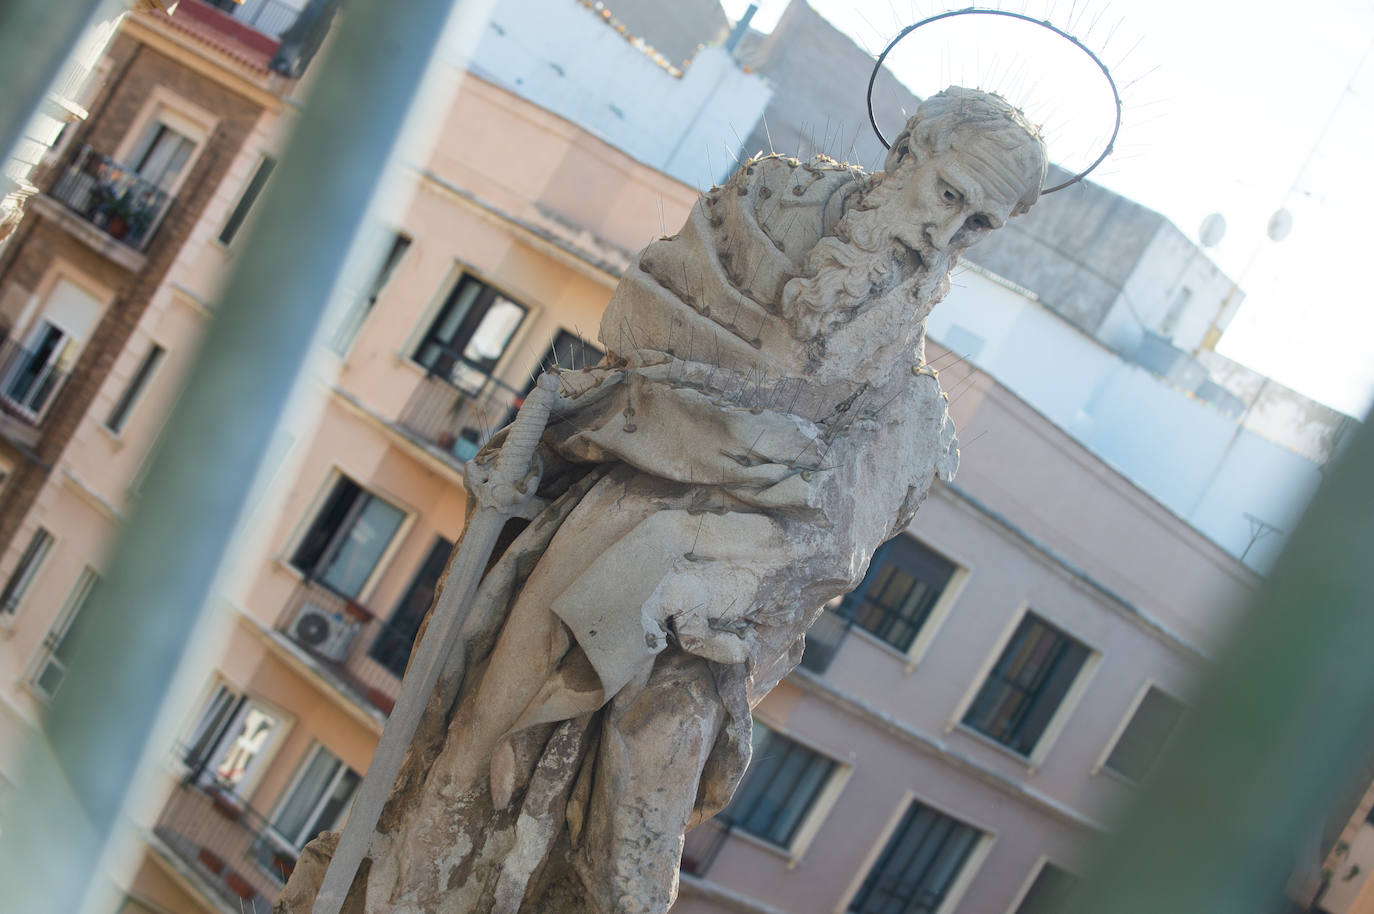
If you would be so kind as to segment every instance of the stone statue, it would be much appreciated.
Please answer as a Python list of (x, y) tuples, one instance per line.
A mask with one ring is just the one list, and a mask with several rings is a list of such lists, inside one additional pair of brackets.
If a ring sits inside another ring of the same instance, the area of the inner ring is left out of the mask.
[[(935, 372), (924, 364), (924, 319), (949, 288), (949, 273), (963, 251), (1036, 202), (1047, 168), (1043, 142), (1019, 112), (997, 96), (955, 87), (922, 102), (875, 176), (821, 156), (807, 163), (775, 155), (756, 157), (698, 201), (678, 235), (651, 243), (621, 279), (598, 334), (609, 353), (598, 367), (559, 373), (559, 408), (539, 447), (538, 507), (522, 530), (508, 529), (482, 580), (464, 632), (464, 671), (441, 676), (343, 910), (354, 914), (466, 912), (489, 914), (637, 914), (666, 911), (676, 896), (683, 833), (727, 804), (750, 759), (752, 707), (799, 662), (806, 630), (827, 602), (859, 584), (876, 547), (906, 527), (935, 477), (950, 479), (959, 461), (955, 434)], [(278, 908), (307, 913), (336, 837), (328, 834), (307, 847)], [(470, 472), (490, 463), (499, 434)]]

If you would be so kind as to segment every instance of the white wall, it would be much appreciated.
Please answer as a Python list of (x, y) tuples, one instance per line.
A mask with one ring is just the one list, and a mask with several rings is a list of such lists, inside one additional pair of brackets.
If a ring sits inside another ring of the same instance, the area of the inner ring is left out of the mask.
[(721, 48), (703, 48), (680, 77), (672, 74), (588, 8), (568, 0), (521, 0), (499, 3), (471, 62), (472, 71), (583, 127), (641, 161), (695, 187), (708, 188), (762, 114), (772, 92), (760, 75), (744, 73)]
[[(971, 360), (1175, 513), (1237, 557), (1245, 552), (1255, 529), (1246, 513), (1290, 533), (1321, 478), (1319, 464), (1238, 424), (1208, 404), (1187, 395), (1142, 368), (1124, 360), (1028, 296), (995, 280), (988, 274), (970, 269), (959, 272), (949, 298), (935, 310), (927, 326), (930, 336), (964, 354), (957, 342), (977, 337), (983, 340)], [(1244, 560), (1260, 572), (1269, 568), (1287, 536), (1273, 533), (1256, 541)], [(955, 370), (946, 381), (947, 389), (962, 372)]]

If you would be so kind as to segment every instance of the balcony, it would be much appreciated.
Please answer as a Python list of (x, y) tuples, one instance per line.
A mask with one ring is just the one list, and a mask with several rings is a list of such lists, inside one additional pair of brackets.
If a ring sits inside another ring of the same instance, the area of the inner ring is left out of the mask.
[(298, 851), (276, 833), (262, 816), (234, 795), (215, 787), (186, 783), (175, 789), (152, 831), (161, 852), (175, 859), (170, 862), (189, 872), (201, 891), (231, 910), (268, 912), (273, 907), (296, 862)]
[(385, 623), (361, 605), (336, 593), (317, 581), (306, 580), (296, 588), (278, 620), (277, 629), (312, 658), (339, 689), (359, 704), (389, 715), (399, 694), (400, 680), (411, 650), (410, 639), (397, 638)]
[(465, 464), (493, 434), (507, 423), (523, 400), (522, 392), (494, 378), (488, 373), (459, 356), (440, 358), (413, 392), (400, 415), (398, 423), (405, 431), (438, 450), (455, 465)]
[(73, 163), (57, 178), (49, 192), (50, 196), (109, 237), (136, 251), (144, 251), (173, 199), (168, 193), (142, 178), (132, 169), (85, 145), (79, 151)]

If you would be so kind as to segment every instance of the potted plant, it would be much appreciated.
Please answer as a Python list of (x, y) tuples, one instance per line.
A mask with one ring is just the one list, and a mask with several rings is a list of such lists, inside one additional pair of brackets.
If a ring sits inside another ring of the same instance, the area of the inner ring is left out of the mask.
[(118, 240), (123, 240), (128, 234), (132, 226), (134, 208), (129, 193), (125, 192), (109, 202), (104, 209), (106, 217), (105, 231), (112, 237)]

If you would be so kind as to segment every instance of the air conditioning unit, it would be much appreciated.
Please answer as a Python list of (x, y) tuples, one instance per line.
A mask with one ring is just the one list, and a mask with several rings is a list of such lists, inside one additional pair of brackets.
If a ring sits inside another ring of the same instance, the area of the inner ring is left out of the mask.
[(301, 607), (291, 625), (290, 634), (295, 641), (321, 657), (341, 663), (347, 658), (350, 646), (361, 625), (358, 619), (339, 611), (332, 612), (314, 603), (306, 602)]

